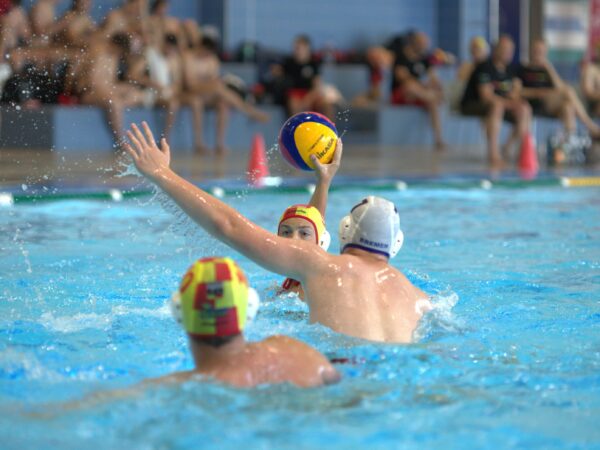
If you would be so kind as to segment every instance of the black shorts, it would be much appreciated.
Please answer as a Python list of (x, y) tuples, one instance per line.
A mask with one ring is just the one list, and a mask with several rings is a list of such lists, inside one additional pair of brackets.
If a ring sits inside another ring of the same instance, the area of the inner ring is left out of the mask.
[(533, 116), (539, 116), (544, 117), (555, 118), (559, 116), (555, 113), (551, 112), (548, 108), (546, 102), (540, 99), (527, 99), (532, 109)]
[[(467, 116), (486, 117), (490, 110), (491, 104), (478, 101), (468, 101), (470, 102), (461, 103), (460, 110), (461, 114)], [(511, 123), (515, 123), (516, 121), (514, 115), (509, 111), (505, 111), (504, 115), (503, 120), (507, 121)]]

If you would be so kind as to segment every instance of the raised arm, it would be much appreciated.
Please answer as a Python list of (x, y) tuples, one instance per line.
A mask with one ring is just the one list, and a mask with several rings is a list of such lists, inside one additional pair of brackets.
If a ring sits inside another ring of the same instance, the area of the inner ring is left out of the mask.
[(158, 186), (177, 203), (180, 208), (210, 234), (268, 270), (303, 281), (310, 272), (323, 270), (331, 257), (324, 250), (310, 242), (281, 238), (256, 225), (231, 207), (183, 179), (169, 168), (170, 156), (169, 147), (164, 137), (161, 141), (161, 149), (157, 147), (151, 131), (147, 124), (143, 121), (144, 134), (135, 124), (126, 134), (133, 145), (125, 144), (124, 148), (131, 157), (139, 171)]
[(320, 212), (324, 220), (326, 211), (328, 198), (328, 194), (331, 183), (336, 173), (339, 168), (343, 150), (343, 146), (341, 138), (338, 138), (336, 145), (336, 149), (331, 163), (327, 164), (321, 164), (317, 157), (314, 155), (311, 156), (311, 160), (315, 166), (315, 172), (317, 180), (316, 188), (310, 200), (309, 204), (317, 208)]

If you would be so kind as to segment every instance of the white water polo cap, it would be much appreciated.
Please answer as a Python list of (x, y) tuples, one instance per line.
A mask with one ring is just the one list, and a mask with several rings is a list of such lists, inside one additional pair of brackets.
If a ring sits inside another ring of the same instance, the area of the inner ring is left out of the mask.
[(351, 212), (341, 220), (339, 228), (340, 248), (342, 254), (346, 248), (356, 248), (383, 255), (392, 259), (402, 247), (404, 236), (400, 228), (400, 219), (396, 207), (392, 202), (379, 197), (369, 196), (352, 208)]

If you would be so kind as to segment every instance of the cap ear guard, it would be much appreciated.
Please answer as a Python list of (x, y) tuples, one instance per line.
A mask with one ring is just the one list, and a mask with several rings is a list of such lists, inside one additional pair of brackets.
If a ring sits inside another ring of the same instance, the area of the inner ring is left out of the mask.
[(260, 304), (260, 297), (258, 293), (254, 288), (248, 287), (248, 296), (246, 312), (246, 327), (253, 322), (257, 314)]
[(394, 241), (391, 246), (390, 251), (390, 259), (396, 256), (398, 252), (399, 252), (403, 245), (404, 237), (402, 230), (398, 230)]
[(331, 243), (331, 237), (330, 233), (326, 230), (324, 230), (320, 239), (319, 246), (326, 251), (327, 251)]
[(353, 220), (351, 215), (347, 215), (340, 221), (338, 233), (339, 233), (340, 247), (340, 252), (343, 252), (344, 248), (346, 244), (350, 243), (353, 232)]
[(181, 296), (179, 290), (172, 293), (170, 302), (169, 302), (172, 315), (179, 325), (183, 326), (183, 317), (181, 301)]

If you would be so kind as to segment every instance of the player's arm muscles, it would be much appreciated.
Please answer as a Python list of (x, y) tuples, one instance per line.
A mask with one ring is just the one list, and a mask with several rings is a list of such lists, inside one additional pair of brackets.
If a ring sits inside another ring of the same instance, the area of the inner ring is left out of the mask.
[(126, 144), (125, 149), (132, 158), (138, 170), (152, 181), (176, 202), (180, 208), (210, 234), (268, 270), (302, 281), (309, 272), (322, 269), (327, 262), (328, 254), (312, 243), (282, 238), (263, 229), (226, 204), (185, 180), (169, 168), (170, 151), (165, 139), (161, 141), (161, 150), (157, 147), (149, 126), (143, 122), (144, 135), (135, 124), (127, 134), (133, 145)]

